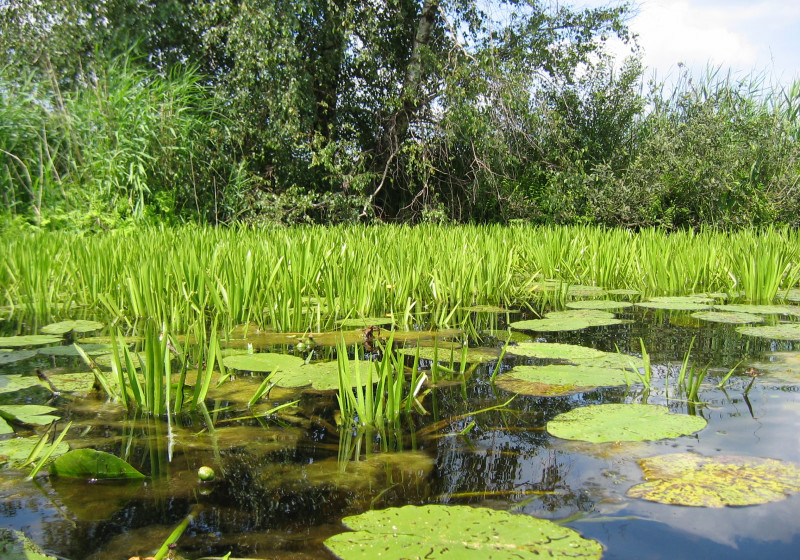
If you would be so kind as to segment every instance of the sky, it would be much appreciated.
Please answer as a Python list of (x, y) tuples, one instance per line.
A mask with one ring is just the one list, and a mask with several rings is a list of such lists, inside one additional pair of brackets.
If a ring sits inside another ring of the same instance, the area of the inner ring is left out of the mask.
[[(678, 74), (678, 63), (682, 63), (694, 73), (703, 73), (709, 64), (742, 77), (755, 73), (764, 76), (769, 82), (788, 86), (795, 80), (800, 80), (800, 3), (796, 0), (633, 0), (634, 14), (629, 24), (644, 52), (645, 77), (655, 76), (658, 80), (670, 82)], [(622, 3), (615, 0), (573, 0), (573, 7), (593, 7)], [(617, 53), (622, 54), (630, 50), (621, 45), (616, 45)]]

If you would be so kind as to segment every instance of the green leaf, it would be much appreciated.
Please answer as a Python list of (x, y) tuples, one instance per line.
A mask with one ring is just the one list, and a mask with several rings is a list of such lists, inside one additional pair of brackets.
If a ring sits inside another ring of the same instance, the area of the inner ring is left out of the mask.
[(9, 351), (0, 351), (0, 365), (6, 365), (18, 362), (27, 359), (36, 355), (38, 351), (34, 350), (23, 350)]
[(121, 459), (108, 453), (91, 449), (76, 449), (57, 458), (50, 466), (50, 474), (58, 476), (71, 478), (94, 479), (140, 479), (146, 476)]
[(0, 560), (57, 560), (55, 557), (47, 555), (34, 543), (27, 538), (22, 532), (5, 528), (0, 528)]
[(10, 393), (34, 387), (42, 386), (41, 384), (36, 376), (13, 374), (7, 374), (5, 375), (0, 375), (0, 394)]
[(365, 328), (373, 325), (380, 326), (390, 325), (394, 323), (393, 319), (389, 317), (367, 317), (363, 318), (349, 318), (337, 321), (337, 325), (342, 328)]
[(563, 396), (592, 390), (598, 387), (622, 385), (626, 385), (626, 375), (622, 370), (616, 369), (569, 365), (552, 364), (545, 366), (516, 366), (508, 372), (497, 377), (496, 385), (505, 390), (529, 395), (544, 396)]
[(711, 322), (721, 323), (736, 324), (759, 323), (764, 321), (763, 317), (749, 313), (732, 311), (704, 311), (691, 314), (691, 317)]
[(584, 301), (580, 301), (570, 302), (566, 304), (567, 307), (572, 309), (595, 310), (622, 309), (633, 306), (633, 304), (629, 302), (609, 300), (588, 300)]
[(664, 297), (657, 300), (655, 298), (645, 302), (636, 303), (635, 305), (643, 308), (663, 310), (692, 311), (698, 311), (708, 309), (712, 307), (711, 301), (706, 302), (704, 298), (677, 297), (673, 298), (668, 298)]
[(282, 371), (295, 370), (304, 364), (304, 359), (286, 354), (268, 353), (257, 353), (255, 354), (244, 354), (228, 356), (222, 360), (225, 367), (244, 371), (261, 372), (271, 372), (277, 369)]
[(606, 326), (620, 324), (626, 321), (615, 318), (614, 314), (599, 310), (587, 309), (581, 309), (547, 313), (543, 319), (527, 320), (510, 323), (510, 328), (521, 330), (530, 330), (542, 332), (551, 332), (577, 330), (598, 326)]
[[(483, 363), (492, 361), (498, 359), (499, 353), (495, 348), (484, 348), (476, 347), (467, 349), (466, 358), (467, 363)], [(416, 348), (405, 348), (397, 350), (397, 353), (409, 356), (415, 356), (418, 349), (420, 359), (434, 360), (434, 348), (427, 346)], [(451, 355), (451, 348), (438, 348), (436, 357), (439, 362), (449, 362)], [(455, 347), (452, 351), (453, 362), (460, 363), (462, 356), (462, 349)]]
[(719, 508), (727, 506), (745, 506), (779, 501), (800, 491), (800, 466), (792, 463), (766, 458), (730, 456), (705, 457), (690, 453), (675, 453), (638, 460), (646, 482), (634, 486), (626, 492), (628, 496), (666, 504)]
[(654, 440), (677, 437), (690, 434), (703, 429), (708, 423), (701, 417), (670, 413), (668, 407), (642, 404), (603, 404), (577, 408), (557, 416), (547, 424), (547, 430), (551, 435), (565, 439), (594, 442), (639, 441)]
[(509, 346), (507, 352), (516, 355), (546, 359), (564, 359), (569, 360), (575, 358), (599, 358), (607, 353), (592, 348), (576, 345), (557, 343), (531, 342), (524, 342), (514, 346)]
[(96, 321), (80, 320), (69, 320), (67, 321), (53, 323), (41, 328), (41, 332), (47, 334), (65, 334), (72, 331), (80, 333), (95, 331), (103, 328), (104, 324)]
[[(20, 464), (24, 463), (32, 451), (36, 446), (40, 439), (37, 435), (32, 437), (7, 439), (0, 441), (0, 455), (7, 457), (10, 462)], [(69, 445), (62, 441), (53, 452), (51, 456), (63, 455), (69, 451)]]
[(57, 343), (63, 339), (59, 336), (49, 335), (25, 335), (23, 336), (0, 337), (0, 347), (16, 347), (33, 346)]
[(10, 415), (22, 422), (30, 424), (47, 425), (53, 421), (59, 419), (60, 417), (48, 414), (58, 409), (48, 406), (42, 405), (19, 405), (9, 404), (7, 405), (0, 405), (0, 411)]
[(780, 315), (785, 315), (800, 316), (800, 306), (794, 305), (761, 305), (739, 304), (728, 304), (726, 305), (718, 305), (714, 308), (718, 310), (736, 312), (753, 314)]
[(579, 285), (570, 285), (567, 292), (569, 296), (578, 297), (596, 297), (605, 295), (608, 292), (603, 287), (584, 285)]
[[(39, 349), (38, 353), (43, 355), (54, 356), (80, 356), (73, 343), (69, 345), (53, 346)], [(111, 345), (107, 344), (81, 344), (80, 346), (88, 355), (93, 356), (105, 354), (109, 353), (111, 350)]]
[(354, 531), (339, 534), (327, 539), (324, 544), (343, 560), (369, 559), (394, 560), (409, 559), (452, 560), (489, 559), (493, 560), (539, 558), (600, 559), (603, 548), (598, 542), (582, 538), (576, 531), (549, 521), (490, 509), (460, 506), (428, 505), (424, 506), (408, 506), (368, 512), (344, 518), (343, 523)]
[(780, 340), (800, 340), (800, 324), (779, 324), (771, 326), (761, 326), (739, 327), (735, 330), (740, 333), (749, 336)]

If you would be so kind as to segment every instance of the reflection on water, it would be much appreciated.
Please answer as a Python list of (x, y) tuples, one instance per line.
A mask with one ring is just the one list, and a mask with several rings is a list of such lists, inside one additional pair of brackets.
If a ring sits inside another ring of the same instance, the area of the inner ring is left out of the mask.
[[(636, 458), (686, 451), (707, 455), (748, 455), (800, 462), (800, 394), (789, 366), (768, 368), (768, 351), (794, 351), (792, 344), (743, 337), (730, 327), (683, 321), (678, 314), (628, 311), (618, 314), (634, 322), (570, 333), (550, 333), (543, 339), (635, 354), (642, 337), (655, 365), (651, 390), (641, 387), (602, 389), (567, 397), (547, 398), (519, 396), (506, 408), (475, 415), (464, 414), (506, 401), (511, 395), (488, 383), (494, 363), (480, 365), (467, 381), (433, 388), (423, 404), (428, 413), (415, 415), (396, 431), (340, 434), (336, 428), (334, 399), (324, 392), (277, 392), (269, 397), (277, 403), (300, 398), (300, 406), (277, 421), (260, 418), (241, 419), (223, 395), (203, 414), (181, 416), (174, 424), (126, 415), (116, 406), (98, 401), (59, 399), (54, 404), (79, 427), (69, 444), (96, 447), (122, 457), (150, 477), (145, 483), (112, 484), (62, 481), (43, 476), (25, 482), (24, 473), (6, 468), (0, 474), (0, 525), (22, 530), (47, 550), (66, 558), (119, 558), (152, 554), (187, 513), (199, 504), (196, 518), (180, 541), (180, 554), (190, 558), (226, 554), (251, 558), (331, 558), (321, 541), (343, 530), (339, 519), (374, 508), (432, 503), (486, 506), (554, 520), (567, 519), (569, 526), (604, 544), (606, 558), (793, 557), (800, 546), (800, 495), (766, 505), (717, 509), (671, 506), (627, 498), (626, 490), (643, 479)], [(656, 442), (591, 444), (560, 440), (549, 436), (543, 427), (556, 415), (579, 406), (608, 402), (643, 402), (666, 405), (676, 412), (703, 415), (709, 426), (695, 435)], [(666, 381), (671, 363), (676, 368), (694, 336), (693, 362), (711, 369), (700, 391), (702, 406), (685, 402)], [(715, 387), (721, 377), (741, 360), (764, 372), (747, 392), (751, 377), (736, 375), (721, 389)], [(15, 373), (56, 365), (52, 358), (39, 358), (3, 369)], [(203, 465), (213, 466), (219, 479), (210, 483), (198, 483), (195, 470)], [(503, 317), (478, 326), (475, 330), (503, 328)], [(59, 359), (57, 366), (79, 368), (75, 360)], [(19, 402), (20, 395), (2, 395), (2, 402)], [(503, 370), (527, 360), (508, 358)], [(244, 378), (246, 393), (258, 382)], [(38, 393), (24, 397), (30, 401), (46, 397)], [(503, 345), (502, 333), (492, 343)]]

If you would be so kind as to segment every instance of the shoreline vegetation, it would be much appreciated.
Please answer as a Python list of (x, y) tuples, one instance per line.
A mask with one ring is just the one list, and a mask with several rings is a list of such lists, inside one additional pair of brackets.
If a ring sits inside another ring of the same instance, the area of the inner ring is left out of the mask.
[(482, 305), (527, 310), (560, 307), (571, 297), (605, 295), (597, 289), (636, 291), (619, 297), (638, 299), (664, 295), (721, 294), (730, 302), (765, 303), (795, 298), (800, 275), (800, 232), (789, 228), (724, 232), (713, 230), (666, 232), (655, 229), (634, 231), (590, 226), (360, 225), (327, 227), (313, 226), (283, 228), (209, 227), (152, 228), (95, 235), (49, 232), (2, 232), (0, 280), (5, 318), (44, 322), (54, 318), (100, 315), (123, 327), (145, 318), (171, 325), (171, 329), (184, 332), (196, 323), (217, 319), (224, 330), (245, 322), (281, 332), (319, 332), (336, 327), (344, 320), (388, 316), (399, 328), (412, 328), (416, 323), (443, 328)]
[[(703, 78), (683, 73), (671, 88), (647, 78), (634, 40), (627, 31), (628, 5), (584, 10), (546, 2), (508, 2), (516, 17), (508, 19), (496, 3), (422, 1), (393, 5), (304, 0), (288, 8), (280, 2), (239, 3), (228, 0), (212, 3), (44, 0), (36, 3), (11, 3), (0, 10), (0, 227), (97, 232), (161, 224), (272, 225), (375, 223), (530, 223), (540, 225), (597, 225), (637, 229), (657, 227), (672, 231), (800, 225), (800, 83), (773, 85), (766, 74), (736, 75), (711, 67)], [(627, 60), (614, 60), (603, 48), (611, 36), (627, 41), (633, 52)]]

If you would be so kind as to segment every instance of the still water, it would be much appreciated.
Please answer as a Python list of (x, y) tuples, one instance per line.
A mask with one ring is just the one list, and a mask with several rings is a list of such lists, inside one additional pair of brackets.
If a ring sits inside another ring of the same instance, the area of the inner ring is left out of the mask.
[[(23, 470), (0, 469), (0, 526), (21, 530), (51, 554), (68, 559), (110, 559), (152, 554), (189, 513), (193, 518), (176, 549), (183, 558), (219, 557), (289, 559), (334, 558), (321, 542), (343, 530), (342, 516), (407, 504), (462, 504), (487, 507), (558, 521), (603, 544), (605, 559), (716, 558), (793, 558), (800, 549), (800, 495), (773, 503), (743, 507), (707, 508), (667, 505), (626, 497), (627, 490), (644, 479), (636, 459), (685, 451), (706, 456), (745, 455), (800, 463), (800, 366), (793, 360), (798, 344), (742, 336), (731, 326), (692, 320), (686, 313), (637, 310), (617, 313), (626, 324), (557, 333), (522, 332), (517, 339), (577, 344), (603, 350), (639, 354), (641, 337), (654, 363), (652, 386), (648, 392), (641, 384), (595, 390), (564, 397), (517, 396), (507, 407), (476, 414), (470, 412), (498, 405), (514, 395), (489, 383), (496, 362), (481, 364), (465, 378), (440, 383), (425, 396), (421, 410), (404, 419), (402, 429), (378, 433), (340, 433), (336, 427), (336, 399), (331, 392), (275, 389), (254, 412), (242, 407), (261, 380), (245, 375), (221, 387), (208, 403), (209, 415), (180, 416), (169, 425), (164, 421), (125, 415), (118, 407), (95, 398), (56, 398), (36, 389), (0, 396), (2, 403), (51, 403), (74, 425), (68, 438), (71, 447), (88, 446), (120, 455), (149, 477), (145, 483), (72, 482), (41, 475), (28, 483)], [(641, 403), (668, 405), (672, 412), (703, 416), (709, 425), (693, 435), (651, 442), (588, 444), (549, 436), (544, 425), (557, 414), (593, 403)], [(700, 405), (675, 396), (674, 376), (693, 338), (692, 363), (710, 370), (699, 391)], [(501, 330), (520, 315), (477, 316), (469, 345), (503, 347), (504, 335), (489, 336), (488, 326)], [(81, 369), (78, 359), (39, 356), (2, 368), (3, 373), (31, 373), (35, 367)], [(507, 353), (500, 371), (519, 365), (544, 362)], [(201, 465), (213, 466), (218, 476), (214, 482), (198, 483), (196, 472)], [(273, 417), (257, 413), (298, 398), (299, 405)], [(733, 366), (737, 369), (722, 389), (715, 386)], [(447, 333), (440, 342), (464, 337), (460, 333)], [(752, 366), (760, 375), (754, 379), (744, 373)], [(269, 349), (291, 350), (292, 344)], [(318, 350), (330, 358), (332, 349)]]

